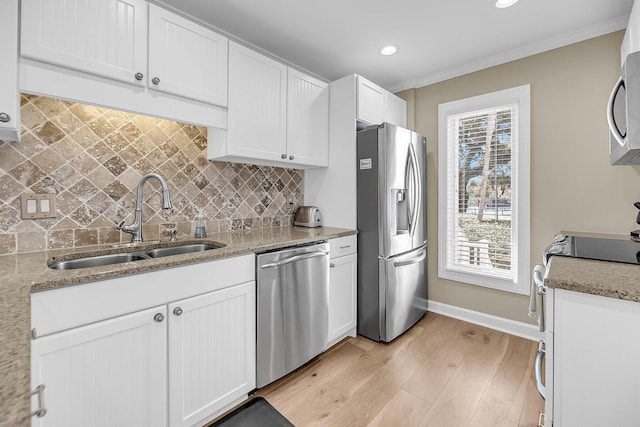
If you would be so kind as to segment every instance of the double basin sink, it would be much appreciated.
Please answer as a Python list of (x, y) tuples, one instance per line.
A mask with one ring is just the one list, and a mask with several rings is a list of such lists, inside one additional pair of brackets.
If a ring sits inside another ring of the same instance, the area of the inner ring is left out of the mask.
[(185, 243), (183, 244), (177, 244), (169, 246), (144, 249), (138, 247), (129, 252), (105, 253), (88, 256), (82, 256), (50, 262), (48, 266), (53, 269), (60, 270), (80, 269), (142, 260), (192, 253), (207, 251), (224, 247), (225, 244), (215, 242), (203, 243)]

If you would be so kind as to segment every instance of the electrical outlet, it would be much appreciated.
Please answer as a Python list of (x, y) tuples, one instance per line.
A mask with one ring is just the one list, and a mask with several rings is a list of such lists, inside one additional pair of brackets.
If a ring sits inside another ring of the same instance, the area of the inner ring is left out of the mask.
[(21, 219), (27, 219), (56, 218), (55, 194), (32, 194), (21, 194)]

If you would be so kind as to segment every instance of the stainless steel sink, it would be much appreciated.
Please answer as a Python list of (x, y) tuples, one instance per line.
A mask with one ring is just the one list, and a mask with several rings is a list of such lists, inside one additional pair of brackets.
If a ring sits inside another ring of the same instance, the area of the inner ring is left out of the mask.
[(211, 244), (192, 244), (188, 245), (171, 247), (157, 248), (146, 252), (150, 257), (155, 258), (174, 255), (184, 254), (189, 253), (200, 252), (219, 248), (222, 247), (217, 245)]
[(49, 267), (53, 269), (62, 270), (76, 269), (101, 266), (121, 263), (140, 260), (150, 258), (147, 254), (137, 253), (121, 253), (101, 255), (64, 260), (51, 263)]
[(162, 247), (144, 250), (137, 247), (135, 251), (130, 252), (106, 254), (55, 261), (49, 264), (49, 268), (60, 270), (78, 269), (108, 265), (140, 260), (192, 253), (201, 252), (216, 249), (227, 246), (223, 244), (205, 243), (191, 243), (187, 244), (178, 244), (174, 246)]

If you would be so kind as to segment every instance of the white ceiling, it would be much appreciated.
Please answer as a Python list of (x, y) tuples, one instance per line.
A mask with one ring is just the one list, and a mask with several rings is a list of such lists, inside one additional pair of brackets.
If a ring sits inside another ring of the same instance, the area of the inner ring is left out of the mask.
[[(421, 86), (625, 28), (634, 0), (521, 0), (512, 8), (498, 9), (494, 7), (495, 0), (323, 0), (155, 0), (160, 3), (198, 19), (240, 40), (269, 52), (280, 58), (330, 81), (355, 72), (392, 91)], [(400, 50), (388, 58), (378, 54), (379, 48), (392, 43)]]

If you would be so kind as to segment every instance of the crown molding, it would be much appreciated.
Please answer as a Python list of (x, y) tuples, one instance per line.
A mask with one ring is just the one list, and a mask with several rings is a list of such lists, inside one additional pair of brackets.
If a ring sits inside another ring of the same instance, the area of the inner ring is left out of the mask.
[(424, 77), (410, 80), (386, 87), (390, 92), (395, 93), (409, 89), (418, 88), (502, 64), (586, 40), (626, 28), (630, 15), (624, 15), (592, 26), (569, 32), (559, 36), (547, 39), (487, 57), (433, 73)]

